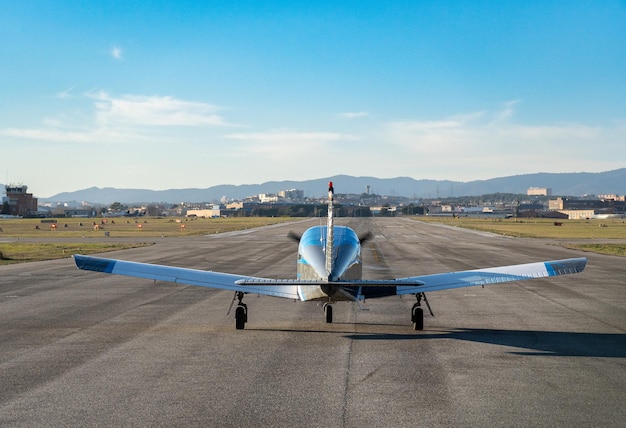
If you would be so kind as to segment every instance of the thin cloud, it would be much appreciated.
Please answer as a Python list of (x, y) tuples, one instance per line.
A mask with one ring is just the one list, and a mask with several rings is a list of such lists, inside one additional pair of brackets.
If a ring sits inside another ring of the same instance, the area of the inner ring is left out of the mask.
[(227, 138), (246, 141), (267, 142), (288, 142), (296, 144), (299, 143), (322, 142), (330, 142), (343, 140), (352, 141), (358, 140), (354, 135), (328, 132), (304, 132), (284, 130), (259, 132), (241, 133), (234, 133), (227, 135)]
[[(166, 96), (151, 96), (129, 95), (115, 97), (103, 92), (86, 94), (82, 97), (93, 101), (93, 109), (90, 113), (60, 114), (54, 117), (44, 117), (42, 127), (30, 128), (10, 128), (0, 129), (0, 135), (8, 137), (40, 141), (59, 142), (77, 142), (144, 141), (155, 134), (154, 128), (198, 128), (232, 126), (227, 124), (222, 116), (218, 114), (219, 108), (209, 104), (182, 100)], [(60, 99), (74, 98), (67, 91), (56, 95)], [(166, 138), (167, 133), (159, 132), (162, 138)]]
[(51, 124), (50, 126), (38, 129), (32, 129), (10, 128), (0, 130), (0, 135), (27, 140), (64, 143), (91, 143), (117, 141), (122, 141), (126, 142), (133, 141), (147, 141), (145, 137), (132, 132), (128, 132), (123, 130), (99, 129), (77, 130), (56, 128), (57, 124)]
[(110, 53), (113, 58), (117, 60), (121, 60), (123, 57), (122, 55), (123, 53), (121, 48), (117, 46), (115, 46), (111, 49)]
[[(280, 168), (282, 164), (296, 164), (311, 163), (318, 164), (326, 159), (333, 159), (333, 155), (342, 150), (344, 145), (358, 140), (354, 135), (330, 132), (306, 132), (281, 129), (263, 132), (234, 133), (224, 136), (228, 139), (237, 140), (237, 149), (232, 152), (232, 157), (262, 158), (265, 163)], [(353, 144), (349, 144), (345, 149), (349, 149)]]
[(339, 118), (348, 119), (352, 119), (365, 117), (369, 116), (369, 112), (363, 111), (359, 112), (349, 112), (339, 113), (338, 116)]
[(127, 95), (120, 97), (113, 97), (103, 91), (87, 95), (95, 100), (96, 114), (97, 121), (101, 124), (111, 124), (120, 123), (128, 125), (151, 126), (228, 126), (223, 117), (217, 114), (218, 107), (204, 103), (180, 100), (169, 96), (149, 96)]
[(514, 107), (519, 103), (519, 100), (512, 100), (507, 102), (506, 101), (504, 108), (500, 111), (495, 114), (495, 118), (493, 119), (492, 124), (496, 124), (500, 122), (505, 121), (509, 119), (513, 116), (515, 111)]
[(55, 97), (59, 99), (70, 99), (74, 97), (72, 93), (72, 92), (74, 89), (74, 87), (72, 87), (65, 90), (59, 92), (55, 94)]
[(413, 163), (422, 165), (422, 171), (429, 171), (430, 176), (452, 179), (459, 174), (488, 177), (544, 170), (564, 172), (573, 169), (588, 170), (592, 161), (606, 159), (605, 152), (610, 151), (620, 152), (619, 143), (626, 134), (621, 125), (601, 127), (577, 123), (554, 124), (541, 126), (516, 123), (512, 120), (517, 101), (510, 101), (499, 112), (480, 112), (434, 120), (407, 120), (390, 122), (383, 125), (382, 137), (388, 145), (388, 151), (393, 152), (401, 167)]

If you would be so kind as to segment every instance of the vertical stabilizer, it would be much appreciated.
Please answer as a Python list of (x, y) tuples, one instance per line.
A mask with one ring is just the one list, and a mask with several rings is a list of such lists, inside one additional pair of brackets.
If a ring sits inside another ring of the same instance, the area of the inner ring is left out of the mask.
[(328, 276), (330, 276), (333, 270), (333, 251), (334, 231), (333, 216), (333, 212), (334, 190), (332, 181), (329, 182), (328, 195), (328, 211), (327, 232), (325, 252), (325, 265)]

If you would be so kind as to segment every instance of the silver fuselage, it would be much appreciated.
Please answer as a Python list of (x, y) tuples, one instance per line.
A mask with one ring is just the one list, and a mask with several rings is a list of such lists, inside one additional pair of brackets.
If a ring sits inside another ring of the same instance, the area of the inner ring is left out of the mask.
[[(326, 255), (328, 231), (327, 226), (317, 226), (308, 229), (302, 236), (299, 245), (297, 268), (297, 279), (302, 280), (309, 280), (335, 282), (347, 280), (360, 280), (362, 276), (361, 247), (359, 238), (353, 230), (344, 226), (334, 226), (332, 251), (331, 255)], [(299, 292), (307, 300), (323, 299), (328, 300), (354, 300), (354, 295), (342, 293), (339, 286), (321, 286), (302, 286)]]

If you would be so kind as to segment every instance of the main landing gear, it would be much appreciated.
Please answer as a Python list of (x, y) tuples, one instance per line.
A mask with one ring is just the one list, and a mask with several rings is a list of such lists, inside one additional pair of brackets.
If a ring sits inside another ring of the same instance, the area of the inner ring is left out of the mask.
[(245, 293), (241, 292), (236, 292), (228, 312), (229, 313), (236, 298), (238, 302), (235, 313), (236, 327), (237, 330), (241, 330), (245, 328), (245, 324), (247, 323), (247, 305), (242, 302)]
[(423, 298), (431, 316), (434, 316), (430, 306), (426, 297), (424, 293), (418, 293), (414, 296), (416, 296), (417, 302), (413, 306), (411, 312), (411, 319), (414, 330), (423, 330), (424, 328), (423, 310), (421, 306), (421, 302)]

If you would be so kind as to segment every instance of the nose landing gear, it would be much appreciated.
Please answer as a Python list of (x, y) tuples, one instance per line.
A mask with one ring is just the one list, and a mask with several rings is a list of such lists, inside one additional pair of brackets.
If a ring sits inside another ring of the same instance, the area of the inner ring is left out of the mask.
[(325, 315), (325, 319), (326, 323), (332, 323), (332, 319), (333, 317), (332, 312), (333, 308), (331, 304), (329, 303), (325, 303), (323, 307)]

